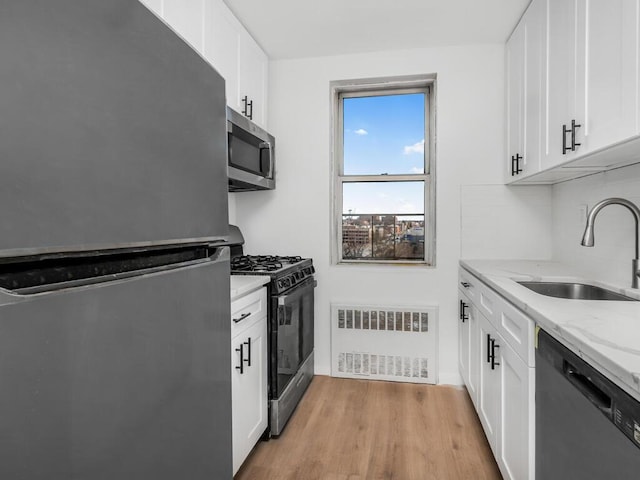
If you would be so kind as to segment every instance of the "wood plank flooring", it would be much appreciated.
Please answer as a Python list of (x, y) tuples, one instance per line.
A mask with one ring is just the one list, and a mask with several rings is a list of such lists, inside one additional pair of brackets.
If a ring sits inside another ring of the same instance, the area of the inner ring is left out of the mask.
[(236, 476), (236, 480), (488, 480), (502, 479), (467, 392), (462, 388), (375, 381), (342, 379), (323, 376), (316, 376), (280, 437), (258, 444)]

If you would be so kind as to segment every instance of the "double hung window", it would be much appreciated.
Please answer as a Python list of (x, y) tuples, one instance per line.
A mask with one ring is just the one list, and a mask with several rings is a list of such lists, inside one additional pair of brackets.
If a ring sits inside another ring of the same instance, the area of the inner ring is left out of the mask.
[(432, 163), (431, 114), (431, 85), (426, 84), (419, 87), (403, 88), (398, 86), (357, 90), (353, 88), (335, 88), (334, 197), (334, 230), (336, 234), (334, 249), (338, 263), (404, 263), (433, 264), (434, 223)]

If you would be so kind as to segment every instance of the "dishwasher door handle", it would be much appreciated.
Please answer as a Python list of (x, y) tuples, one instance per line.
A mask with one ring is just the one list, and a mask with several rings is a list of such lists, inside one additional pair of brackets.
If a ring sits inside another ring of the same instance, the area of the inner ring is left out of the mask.
[(563, 362), (563, 371), (565, 376), (571, 383), (575, 387), (600, 410), (608, 416), (611, 417), (612, 407), (612, 400), (610, 396), (596, 385), (586, 376), (581, 373), (569, 362), (565, 359)]

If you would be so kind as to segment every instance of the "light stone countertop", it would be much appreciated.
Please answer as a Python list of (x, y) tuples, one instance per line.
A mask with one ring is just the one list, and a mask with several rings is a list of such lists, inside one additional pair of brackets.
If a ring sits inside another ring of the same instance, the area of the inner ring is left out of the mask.
[(574, 269), (565, 266), (561, 263), (548, 261), (486, 260), (461, 260), (460, 265), (488, 285), (534, 320), (536, 324), (561, 342), (636, 399), (640, 401), (640, 302), (577, 300), (561, 299), (538, 294), (516, 283), (516, 281), (573, 281), (601, 286), (640, 300), (640, 291), (600, 282), (582, 275)]
[(230, 297), (232, 301), (237, 298), (253, 291), (270, 282), (270, 276), (266, 275), (230, 275)]

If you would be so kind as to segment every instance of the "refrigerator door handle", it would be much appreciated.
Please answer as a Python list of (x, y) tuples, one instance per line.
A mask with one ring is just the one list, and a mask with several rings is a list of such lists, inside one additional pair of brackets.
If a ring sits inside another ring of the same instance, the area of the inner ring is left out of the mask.
[[(228, 247), (222, 247), (200, 246), (197, 253), (188, 249), (180, 253), (189, 260), (179, 261), (179, 257), (171, 256), (172, 261), (162, 263), (164, 258), (162, 252), (152, 251), (157, 256), (156, 265), (145, 256), (145, 252), (137, 252), (135, 257), (129, 257), (125, 260), (121, 260), (120, 256), (125, 254), (113, 254), (117, 259), (109, 263), (107, 255), (94, 257), (96, 262), (95, 267), (89, 261), (81, 266), (84, 271), (102, 269), (101, 273), (92, 276), (84, 274), (70, 263), (65, 268), (65, 258), (56, 259), (57, 263), (46, 268), (43, 276), (49, 276), (48, 281), (43, 281), (39, 284), (29, 285), (30, 277), (34, 276), (32, 263), (23, 270), (18, 267), (13, 269), (16, 271), (5, 275), (0, 269), (0, 292), (14, 296), (25, 297), (31, 295), (52, 293), (63, 289), (76, 288), (95, 284), (106, 283), (201, 265), (228, 261), (229, 257)], [(141, 268), (135, 268), (130, 265), (136, 262), (145, 262), (149, 265)], [(6, 283), (17, 285), (17, 288), (7, 288)], [(64, 280), (76, 274), (81, 278)], [(124, 271), (117, 271), (120, 267)]]

